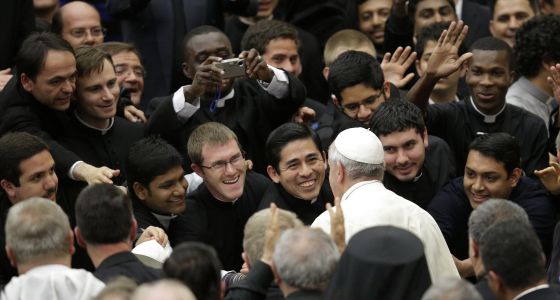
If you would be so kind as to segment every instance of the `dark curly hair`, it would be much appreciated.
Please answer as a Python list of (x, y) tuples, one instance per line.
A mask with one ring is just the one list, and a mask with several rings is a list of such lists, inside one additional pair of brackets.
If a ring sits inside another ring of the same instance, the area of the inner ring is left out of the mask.
[(285, 22), (274, 20), (261, 20), (248, 28), (243, 37), (241, 43), (241, 50), (249, 50), (254, 47), (259, 53), (264, 54), (267, 46), (272, 39), (282, 38), (291, 39), (295, 41), (298, 46), (300, 44), (297, 31), (293, 26)]
[(520, 29), (516, 32), (514, 51), (515, 67), (515, 71), (520, 75), (531, 78), (538, 74), (542, 62), (549, 62), (551, 63), (560, 61), (560, 16), (554, 15), (546, 15), (533, 18), (524, 23)]

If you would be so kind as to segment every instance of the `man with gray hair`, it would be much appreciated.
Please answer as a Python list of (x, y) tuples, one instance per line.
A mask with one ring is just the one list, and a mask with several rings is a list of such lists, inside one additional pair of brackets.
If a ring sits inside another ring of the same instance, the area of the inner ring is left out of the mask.
[[(347, 242), (356, 233), (366, 228), (374, 226), (389, 225), (408, 230), (417, 235), (424, 244), (426, 257), (432, 281), (445, 277), (460, 277), (443, 236), (437, 224), (429, 214), (417, 205), (397, 195), (383, 186), (382, 182), (384, 171), (384, 149), (378, 137), (369, 130), (362, 128), (351, 128), (340, 133), (329, 148), (328, 163), (330, 168), (329, 178), (334, 197), (341, 197), (341, 205), (344, 212), (346, 238)], [(328, 212), (324, 212), (313, 222), (312, 227), (318, 227), (330, 233), (330, 220)]]
[(340, 254), (335, 244), (329, 235), (318, 229), (304, 227), (304, 228), (287, 229), (281, 236), (276, 245), (272, 258), (272, 269), (276, 280), (283, 294), (286, 299), (322, 299), (322, 294), (336, 267)]
[(446, 278), (441, 280), (434, 282), (430, 288), (425, 292), (421, 300), (445, 300), (449, 299), (462, 300), (481, 300), (483, 299), (472, 284), (464, 279), (452, 278)]
[(75, 251), (73, 235), (68, 218), (57, 204), (44, 198), (31, 198), (14, 205), (10, 210), (7, 217), (5, 229), (6, 233), (6, 251), (11, 262), (17, 269), (20, 276), (12, 278), (0, 295), (0, 299), (90, 299), (98, 294), (105, 285), (86, 270), (70, 269), (72, 255)]

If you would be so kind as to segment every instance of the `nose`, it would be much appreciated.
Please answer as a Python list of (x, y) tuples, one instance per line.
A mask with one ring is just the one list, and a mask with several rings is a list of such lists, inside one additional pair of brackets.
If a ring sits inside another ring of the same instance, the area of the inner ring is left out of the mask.
[(233, 164), (229, 162), (227, 163), (226, 163), (224, 172), (227, 174), (231, 174), (235, 173), (235, 169), (233, 165), (231, 165)]
[(514, 30), (518, 29), (521, 25), (521, 21), (519, 20), (515, 17), (511, 17), (509, 20), (508, 25), (509, 29), (514, 29)]
[(360, 105), (360, 106), (357, 117), (360, 121), (367, 121), (370, 119), (372, 112), (372, 110), (363, 105)]
[(58, 179), (56, 173), (53, 172), (52, 174), (48, 175), (45, 177), (46, 179), (44, 183), (44, 189), (47, 190), (51, 190), (56, 188), (58, 184)]
[(74, 89), (75, 89), (75, 85), (74, 81), (70, 79), (66, 79), (63, 84), (62, 87), (62, 91), (68, 93), (73, 93)]
[(434, 16), (434, 23), (439, 23), (443, 21), (443, 19), (440, 13), (436, 12)]
[(280, 68), (284, 69), (287, 72), (295, 76), (296, 76), (295, 72), (295, 68), (293, 64), (287, 59), (280, 65)]
[(477, 176), (473, 183), (472, 188), (475, 191), (482, 191), (484, 188), (483, 181), (482, 183), (482, 178), (479, 176)]
[(372, 19), (372, 23), (375, 25), (381, 25), (383, 23), (382, 20), (382, 19), (378, 13), (374, 13)]
[(105, 86), (103, 89), (103, 95), (102, 99), (105, 100), (111, 100), (111, 101), (115, 99), (115, 95), (114, 95), (109, 87)]
[(483, 74), (481, 79), (480, 84), (483, 85), (488, 86), (493, 84), (492, 80), (491, 79), (489, 74)]
[(399, 149), (397, 153), (397, 164), (402, 165), (406, 164), (409, 161), (408, 156), (404, 150), (403, 149)]
[(84, 44), (87, 45), (94, 45), (95, 41), (95, 39), (91, 32), (91, 31), (88, 30), (85, 35)]
[(137, 82), (139, 80), (139, 76), (136, 75), (133, 70), (129, 70), (126, 74), (125, 77), (125, 81), (128, 82)]
[(301, 166), (300, 172), (299, 172), (301, 176), (306, 177), (312, 174), (313, 170), (311, 168), (307, 163), (303, 162)]

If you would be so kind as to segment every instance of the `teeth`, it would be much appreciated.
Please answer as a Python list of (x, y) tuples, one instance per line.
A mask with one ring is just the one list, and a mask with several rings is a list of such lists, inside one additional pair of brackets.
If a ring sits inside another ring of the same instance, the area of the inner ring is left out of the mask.
[(301, 183), (300, 182), (300, 186), (305, 187), (309, 187), (313, 185), (315, 181), (313, 180), (309, 181), (308, 181)]
[(228, 184), (232, 184), (236, 183), (239, 179), (239, 177), (238, 177), (233, 180), (228, 181), (224, 180), (223, 183)]

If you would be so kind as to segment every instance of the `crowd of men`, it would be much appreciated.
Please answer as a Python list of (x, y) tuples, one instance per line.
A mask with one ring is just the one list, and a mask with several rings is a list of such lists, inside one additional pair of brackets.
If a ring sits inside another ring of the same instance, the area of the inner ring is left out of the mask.
[(354, 0), (342, 1), (242, 0), (104, 1), (2, 0), (0, 14), (0, 116), (0, 299), (445, 299), (560, 299), (560, 232), (558, 204), (560, 191), (560, 2), (555, 0)]

